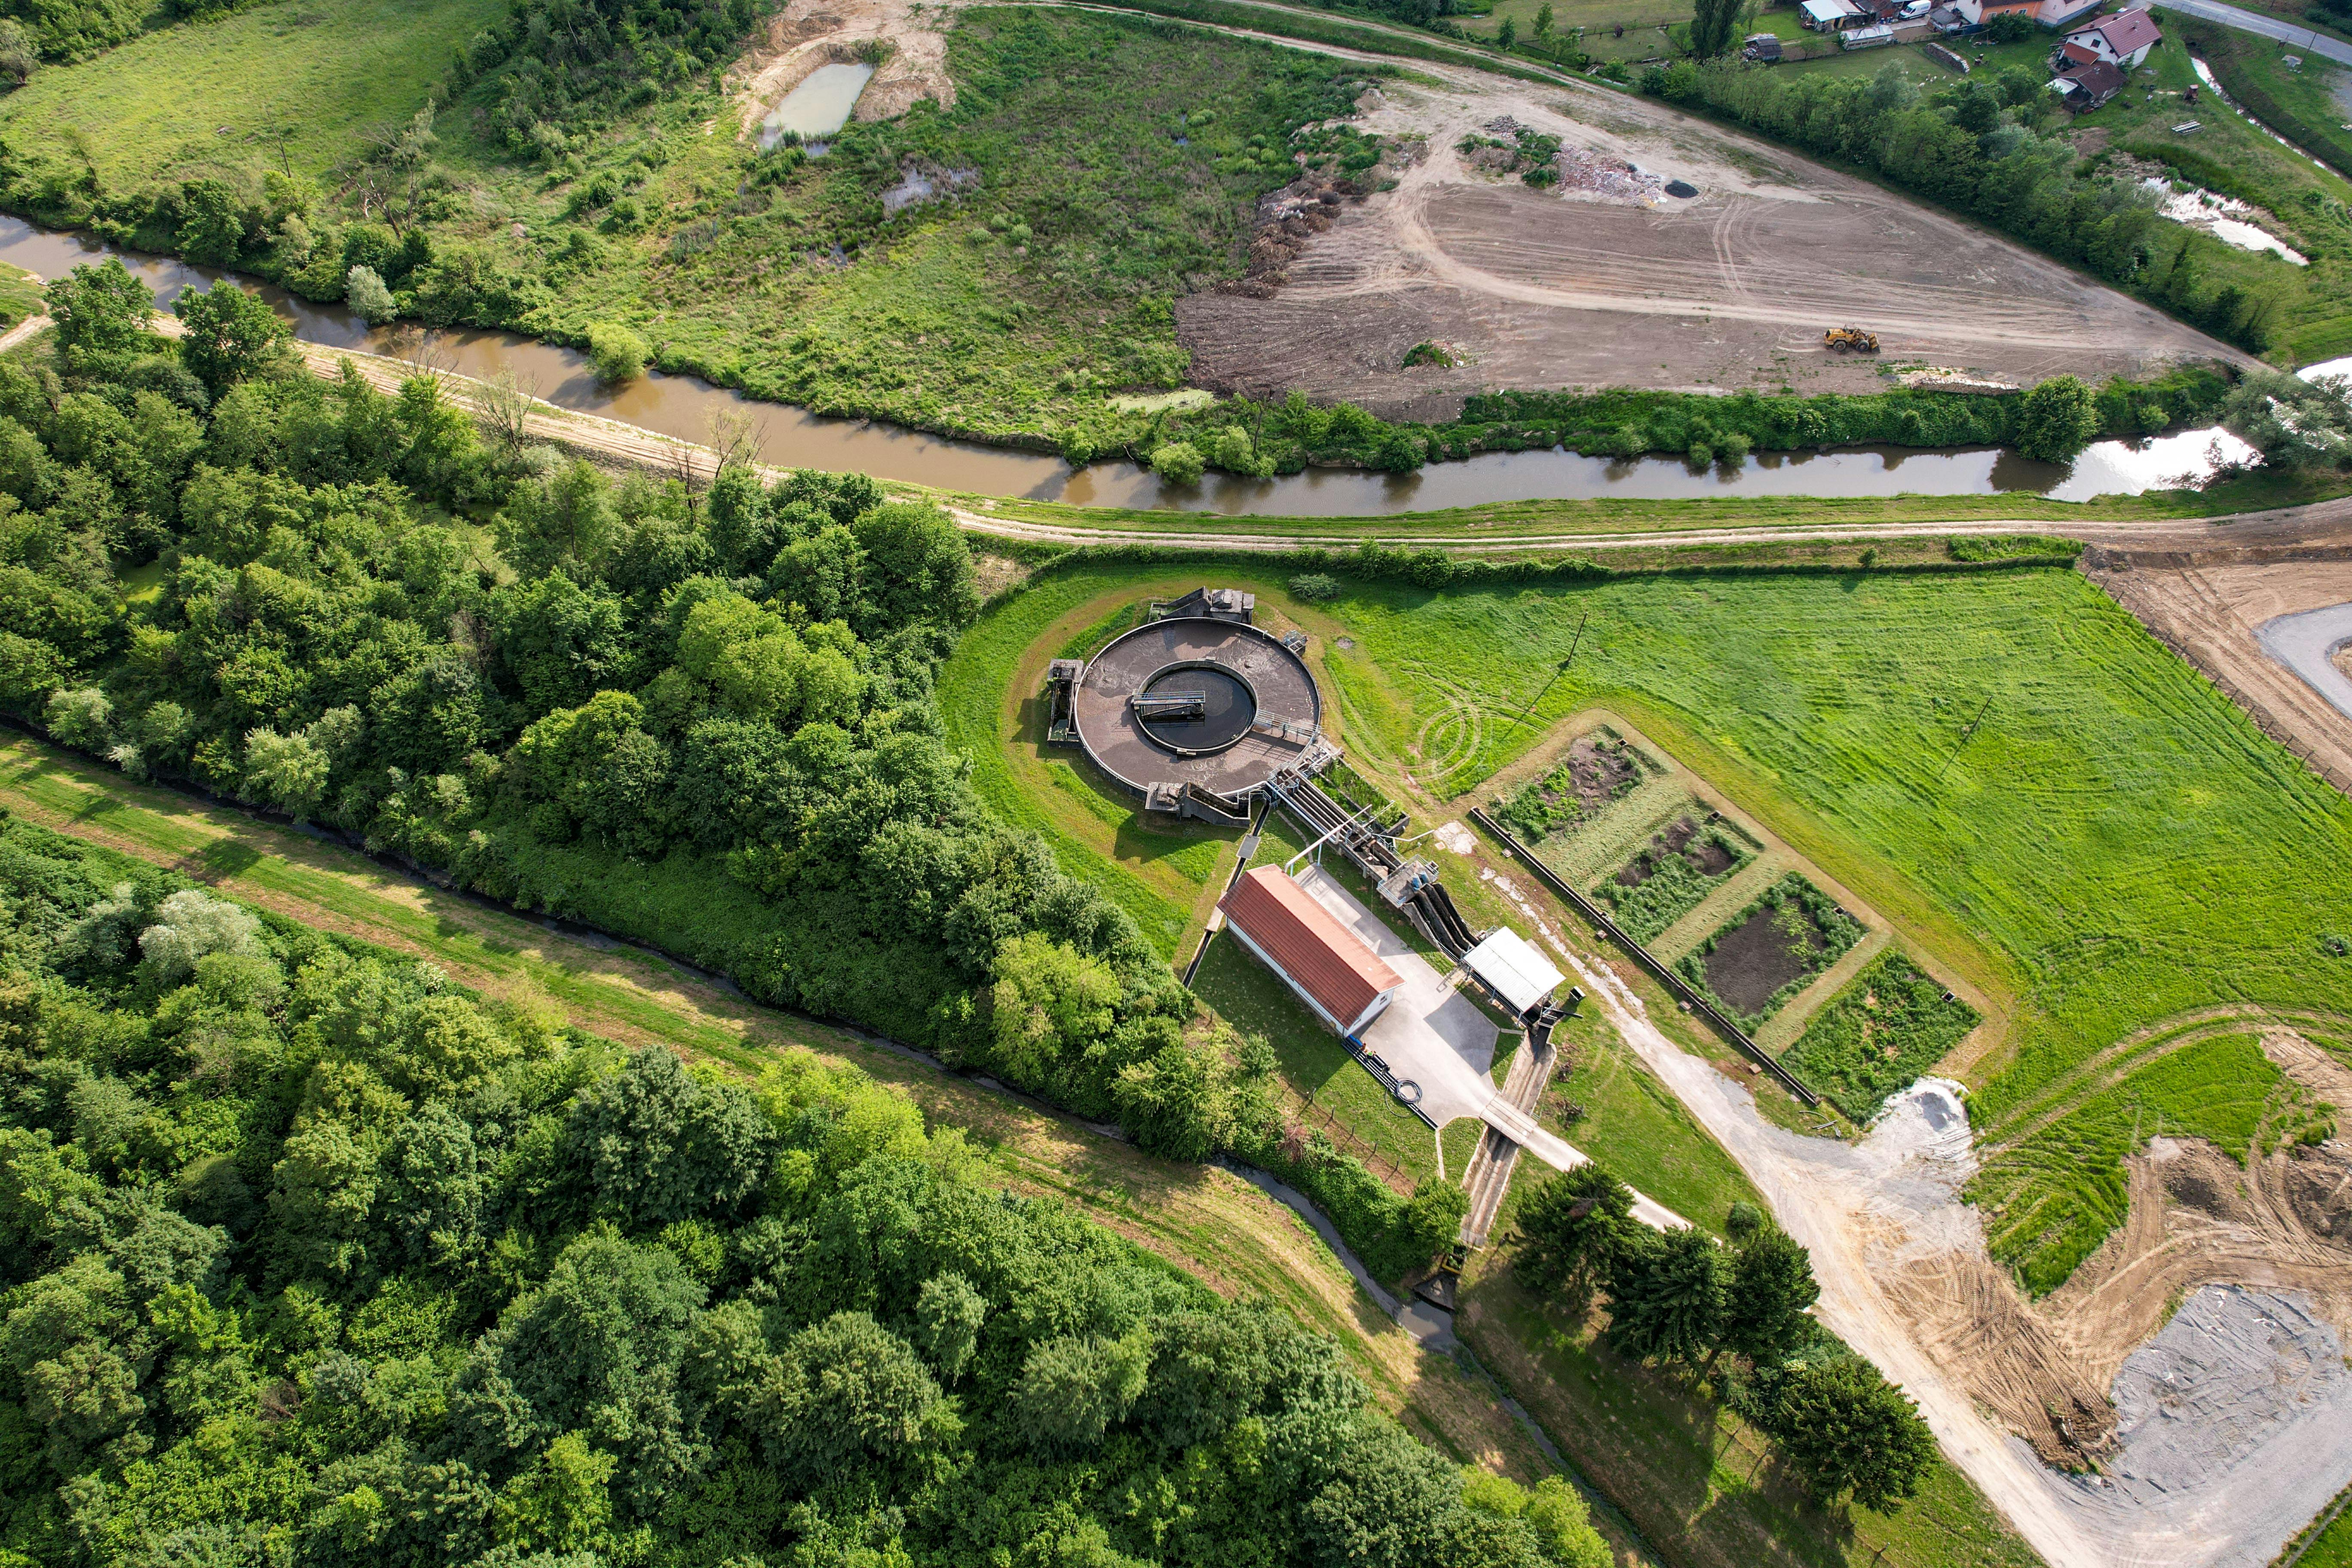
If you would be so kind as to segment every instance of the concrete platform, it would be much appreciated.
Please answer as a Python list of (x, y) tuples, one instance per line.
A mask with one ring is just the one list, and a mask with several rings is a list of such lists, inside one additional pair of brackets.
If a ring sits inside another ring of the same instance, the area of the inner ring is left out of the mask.
[[(1070, 697), (1071, 719), (1085, 750), (1098, 767), (1139, 793), (1153, 783), (1192, 784), (1228, 798), (1247, 792), (1303, 755), (1320, 721), (1319, 691), (1303, 661), (1269, 634), (1247, 625), (1206, 619), (1171, 619), (1143, 626), (1117, 638), (1091, 662)], [(1253, 731), (1227, 749), (1202, 756), (1181, 756), (1153, 740), (1137, 721), (1128, 700), (1169, 665), (1195, 660), (1210, 661), (1244, 679), (1255, 693), (1257, 720), (1294, 725), (1294, 740)]]
[[(1334, 878), (1316, 866), (1303, 866), (1297, 879), (1305, 889), (1391, 966), (1404, 982), (1390, 1005), (1361, 1037), (1365, 1047), (1384, 1058), (1397, 1077), (1422, 1085), (1421, 1109), (1441, 1125), (1460, 1117), (1482, 1121), (1553, 1169), (1565, 1171), (1588, 1163), (1590, 1158), (1505, 1100), (1490, 1077), (1499, 1027), (1442, 973)], [(1633, 1217), (1657, 1229), (1684, 1228), (1689, 1221), (1637, 1191)]]

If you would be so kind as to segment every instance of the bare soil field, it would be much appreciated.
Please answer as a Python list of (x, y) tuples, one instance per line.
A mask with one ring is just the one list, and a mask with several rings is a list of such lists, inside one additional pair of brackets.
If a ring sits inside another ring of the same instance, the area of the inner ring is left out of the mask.
[[(1360, 121), (1363, 129), (1424, 148), (1391, 190), (1339, 210), (1329, 229), (1306, 239), (1272, 298), (1201, 292), (1177, 301), (1178, 329), (1200, 385), (1261, 395), (1296, 386), (1318, 399), (1346, 398), (1393, 417), (1449, 418), (1471, 391), (1601, 384), (1697, 390), (1882, 390), (1881, 365), (1927, 360), (1990, 380), (2026, 383), (2067, 371), (2088, 377), (2146, 373), (2179, 361), (2243, 360), (2235, 351), (2055, 263), (1863, 182), (1648, 101), (1593, 88), (1545, 89), (1436, 69), (1444, 87), (1396, 85)], [(1573, 179), (1549, 192), (1482, 174), (1454, 148), (1503, 117), (1564, 141), (1563, 158), (1581, 167), (1633, 165), (1627, 195)], [(1821, 345), (1822, 330), (1852, 320), (1879, 333), (1878, 357), (1832, 355)], [(1468, 363), (1400, 368), (1407, 351), (1424, 341), (1454, 344)], [(1662, 194), (1650, 181), (1685, 180), (1700, 194), (1685, 201)]]
[(1739, 925), (1718, 938), (1703, 965), (1709, 988), (1743, 1016), (1759, 1015), (1783, 986), (1807, 974), (1828, 943), (1812, 920), (1800, 911), (1795, 932), (1787, 930), (1780, 909), (1761, 905)]
[(2222, 687), (2263, 728), (2305, 756), (2339, 787), (2352, 790), (2352, 722), (2307, 683), (2265, 654), (2256, 642), (2255, 628), (2273, 616), (2352, 601), (2352, 560), (2284, 560), (2234, 562), (2225, 558), (2201, 564), (2197, 554), (2133, 556), (2095, 551), (2086, 566), (2087, 575), (2157, 636)]

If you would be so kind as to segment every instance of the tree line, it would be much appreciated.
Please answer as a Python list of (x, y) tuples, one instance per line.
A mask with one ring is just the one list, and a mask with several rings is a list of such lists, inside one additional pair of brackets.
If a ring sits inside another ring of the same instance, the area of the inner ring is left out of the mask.
[(1375, 1405), (1334, 1346), (1262, 1301), (1228, 1302), (1061, 1204), (1012, 1196), (958, 1129), (929, 1130), (907, 1097), (794, 1049), (750, 1082), (580, 1034), (541, 996), (479, 997), (434, 968), (241, 907), (169, 873), (13, 819), (0, 819), (0, 1557), (13, 1563), (539, 1568), (1055, 1563), (1099, 1568), (1239, 1563), (1459, 1568), (1602, 1568), (1611, 1559), (1571, 1488), (1468, 1472), (1412, 1440)]
[(1719, 1396), (1769, 1437), (1794, 1476), (1824, 1505), (1845, 1500), (1883, 1513), (1912, 1497), (1938, 1458), (1935, 1439), (1909, 1400), (1809, 1315), (1820, 1294), (1805, 1249), (1750, 1204), (1735, 1203), (1727, 1217), (1728, 1247), (1696, 1227), (1654, 1231), (1631, 1218), (1633, 1193), (1601, 1166), (1590, 1163), (1550, 1178), (1520, 1205), (1508, 1243), (1516, 1279), (1538, 1299), (1580, 1318), (1599, 1300), (1607, 1306), (1606, 1342), (1620, 1354), (1672, 1367), (1712, 1384)]

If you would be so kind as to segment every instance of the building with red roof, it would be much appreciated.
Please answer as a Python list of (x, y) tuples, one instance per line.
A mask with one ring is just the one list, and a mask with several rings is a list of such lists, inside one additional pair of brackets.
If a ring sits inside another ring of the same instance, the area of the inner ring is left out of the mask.
[(1276, 973), (1327, 1026), (1344, 1037), (1356, 1037), (1388, 1005), (1403, 981), (1395, 970), (1285, 871), (1268, 865), (1246, 871), (1219, 903), (1228, 931), (1257, 959)]
[(2139, 65), (2148, 51), (2161, 40), (2160, 31), (2145, 6), (2125, 10), (2065, 31), (2063, 47), (2071, 59), (2078, 49), (2095, 60), (2113, 64), (2126, 71)]

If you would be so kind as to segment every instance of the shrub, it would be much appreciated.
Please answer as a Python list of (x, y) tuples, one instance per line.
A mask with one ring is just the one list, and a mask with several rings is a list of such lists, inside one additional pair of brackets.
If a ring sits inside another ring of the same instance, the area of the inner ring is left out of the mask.
[(1327, 574), (1309, 573), (1292, 576), (1287, 585), (1294, 597), (1307, 603), (1327, 602), (1338, 597), (1341, 586), (1336, 578)]
[(344, 299), (354, 311), (371, 324), (380, 324), (392, 319), (397, 311), (393, 295), (382, 278), (373, 268), (364, 265), (352, 265), (346, 274)]
[(613, 323), (597, 323), (589, 328), (588, 359), (599, 381), (610, 385), (632, 381), (643, 374), (651, 350), (643, 338), (625, 326)]
[(1150, 467), (1170, 483), (1186, 487), (1197, 483), (1204, 472), (1205, 461), (1200, 450), (1189, 442), (1176, 441), (1163, 444), (1150, 453)]
[(52, 735), (62, 743), (87, 751), (101, 751), (110, 741), (112, 706), (103, 692), (94, 687), (56, 692), (49, 700), (45, 713), (45, 725)]

